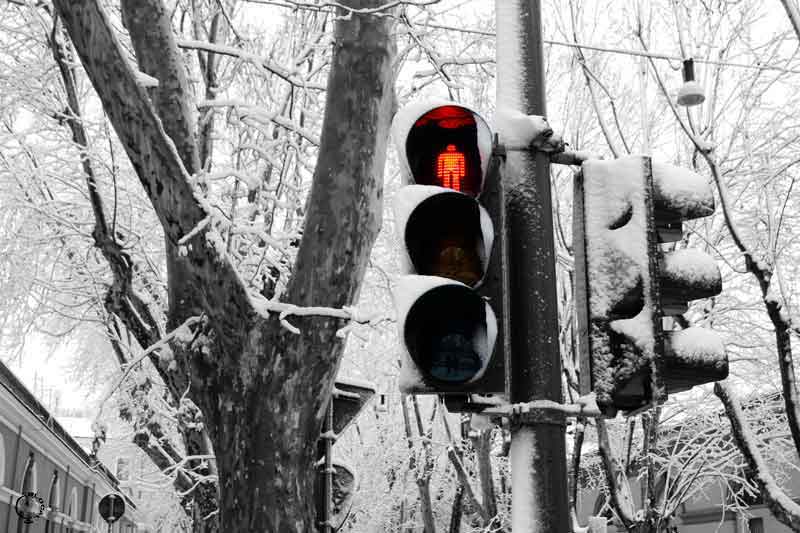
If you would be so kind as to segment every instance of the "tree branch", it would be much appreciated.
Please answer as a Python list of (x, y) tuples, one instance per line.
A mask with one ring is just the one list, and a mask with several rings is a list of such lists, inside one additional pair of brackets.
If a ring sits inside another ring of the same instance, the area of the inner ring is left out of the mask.
[[(173, 129), (178, 145), (171, 139), (129, 63), (98, 0), (56, 0), (55, 5), (61, 16), (84, 66), (123, 145), (152, 203), (164, 229), (167, 242), (174, 245), (201, 221), (210, 215), (210, 207), (196, 194), (180, 155), (193, 153), (188, 133), (183, 137)], [(180, 286), (204, 296), (203, 307), (220, 333), (217, 338), (225, 347), (224, 353), (234, 354), (240, 351), (229, 345), (238, 343), (244, 335), (233, 333), (243, 331), (251, 321), (252, 309), (246, 289), (225, 253), (217, 245), (221, 237), (212, 227), (195, 235), (187, 248), (187, 277)], [(204, 291), (201, 287), (216, 285), (220, 290)], [(194, 166), (197, 162), (192, 155), (189, 162)], [(171, 86), (170, 79), (165, 79), (166, 88)]]
[(637, 522), (634, 515), (633, 501), (625, 471), (621, 469), (618, 461), (613, 455), (604, 418), (596, 418), (596, 424), (599, 450), (604, 467), (609, 494), (615, 512), (626, 529), (630, 530)]
[(302, 89), (320, 91), (324, 91), (326, 87), (322, 84), (309, 82), (304, 79), (295, 77), (294, 73), (261, 57), (240, 48), (206, 41), (181, 39), (176, 41), (178, 47), (186, 49), (204, 50), (211, 53), (233, 57), (249, 62), (282, 79), (293, 86)]
[(757, 439), (748, 425), (745, 415), (739, 401), (728, 385), (718, 382), (714, 385), (714, 391), (725, 407), (726, 413), (730, 421), (734, 437), (740, 450), (744, 456), (756, 481), (759, 485), (770, 509), (775, 517), (783, 524), (795, 531), (800, 531), (800, 506), (791, 499), (778, 485), (770, 473), (765, 461), (758, 448)]
[(800, 41), (800, 12), (795, 4), (794, 0), (780, 0), (783, 5), (797, 37)]

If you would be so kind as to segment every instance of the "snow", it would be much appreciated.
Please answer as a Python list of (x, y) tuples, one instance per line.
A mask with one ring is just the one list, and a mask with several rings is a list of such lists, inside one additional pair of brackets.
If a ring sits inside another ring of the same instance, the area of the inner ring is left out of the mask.
[(215, 252), (217, 258), (221, 259), (225, 257), (227, 253), (226, 245), (220, 233), (214, 229), (209, 229), (205, 234), (206, 245)]
[(411, 171), (407, 156), (405, 142), (409, 133), (418, 119), (428, 112), (438, 107), (447, 106), (454, 106), (466, 109), (472, 113), (477, 126), (477, 142), (480, 156), (482, 176), (485, 177), (492, 151), (493, 144), (492, 133), (486, 121), (471, 109), (458, 103), (441, 99), (421, 99), (408, 104), (398, 111), (392, 121), (391, 134), (397, 154), (401, 172), (405, 183), (414, 183), (411, 175)]
[[(458, 194), (466, 196), (461, 193), (442, 187), (426, 185), (408, 185), (400, 189), (396, 194), (394, 200), (394, 210), (397, 241), (401, 252), (401, 269), (407, 273), (414, 273), (413, 264), (409, 255), (405, 240), (405, 230), (409, 220), (417, 207), (425, 200), (438, 194)], [(479, 244), (478, 254), (481, 262), (483, 272), (487, 272), (494, 236), (494, 228), (489, 214), (482, 206), (478, 205), (482, 240)]]
[(366, 380), (349, 377), (346, 378), (341, 376), (337, 376), (335, 382), (344, 386), (349, 386), (355, 388), (359, 388), (371, 390), (373, 393), (377, 390), (375, 385), (373, 382)]
[(135, 66), (132, 66), (135, 77), (139, 85), (146, 88), (154, 88), (159, 86), (159, 80), (143, 72), (138, 70)]
[(536, 492), (543, 489), (535, 487), (538, 481), (545, 481), (533, 471), (533, 458), (536, 451), (535, 433), (532, 428), (523, 426), (514, 431), (512, 435), (510, 450), (510, 464), (512, 476), (512, 492), (514, 499), (514, 504), (512, 508), (512, 531), (517, 532), (531, 531), (536, 529), (538, 518), (534, 505)]
[[(647, 283), (648, 263), (643, 172), (643, 157), (633, 156), (610, 161), (590, 160), (583, 163), (585, 199), (585, 227), (589, 272), (599, 274), (591, 278), (590, 307), (593, 313), (592, 319), (605, 319), (621, 298), (640, 282)], [(623, 225), (617, 228), (629, 214), (631, 218)]]
[(534, 115), (527, 115), (521, 112), (505, 107), (498, 107), (494, 120), (494, 125), (500, 136), (499, 141), (508, 148), (516, 147), (514, 148), (528, 147), (532, 145), (536, 139), (543, 135), (547, 131), (553, 132), (545, 117)]
[(421, 296), (428, 291), (437, 287), (450, 284), (463, 285), (459, 282), (440, 277), (430, 276), (409, 275), (399, 277), (393, 291), (394, 300), (397, 317), (397, 323), (399, 338), (402, 339), (405, 328), (405, 321), (411, 307), (416, 301)]
[[(627, 294), (636, 289), (638, 285), (645, 289), (649, 284), (649, 259), (648, 254), (646, 193), (644, 168), (645, 160), (643, 156), (631, 156), (609, 161), (590, 160), (583, 163), (584, 209), (588, 272), (590, 276), (590, 348), (593, 356), (600, 364), (595, 365), (593, 372), (593, 386), (600, 404), (608, 404), (617, 382), (638, 373), (642, 366), (648, 364), (655, 345), (652, 320), (652, 304), (648, 291), (644, 291), (644, 300), (642, 310), (635, 316), (620, 314), (619, 305)], [(609, 329), (637, 342), (635, 354), (618, 360), (608, 347)]]
[(229, 177), (233, 177), (246, 185), (251, 190), (255, 190), (259, 188), (261, 184), (261, 178), (255, 175), (249, 174), (233, 168), (224, 168), (211, 173), (205, 174), (204, 179), (207, 182), (222, 180)]
[(694, 218), (711, 215), (714, 210), (714, 196), (709, 182), (699, 174), (688, 169), (654, 161), (652, 165), (656, 208), (673, 210), (683, 218)]
[(635, 341), (635, 346), (640, 350), (648, 352), (652, 351), (654, 344), (652, 325), (649, 312), (641, 312), (631, 319), (617, 320), (611, 322), (610, 326), (612, 330), (629, 338), (630, 340)]
[(195, 236), (202, 232), (205, 228), (211, 221), (211, 215), (208, 215), (200, 221), (186, 234), (179, 239), (178, 244), (181, 245), (188, 245), (189, 241)]
[(721, 287), (721, 276), (719, 268), (714, 258), (699, 250), (693, 249), (682, 249), (664, 253), (661, 265), (661, 272), (665, 279), (681, 280), (685, 283), (690, 283), (693, 288), (704, 289), (711, 289), (715, 287)]
[(521, 0), (496, 0), (495, 5), (497, 34), (496, 43), (496, 80), (503, 80), (502, 84), (498, 82), (496, 90), (496, 104), (498, 108), (502, 107), (519, 110), (524, 109), (522, 97), (526, 94), (525, 70), (519, 49), (520, 43), (524, 42), (523, 22), (519, 16), (521, 9)]
[(725, 347), (720, 336), (715, 332), (705, 328), (692, 327), (679, 331), (669, 332), (665, 337), (665, 353), (679, 359), (682, 363), (695, 364), (721, 362), (725, 360)]

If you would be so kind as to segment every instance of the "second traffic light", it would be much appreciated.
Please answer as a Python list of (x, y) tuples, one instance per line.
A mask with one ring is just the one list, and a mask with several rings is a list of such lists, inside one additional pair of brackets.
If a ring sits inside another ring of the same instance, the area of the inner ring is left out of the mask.
[(403, 392), (460, 395), (505, 393), (504, 332), (503, 321), (508, 319), (504, 304), (504, 209), (502, 190), (492, 158), (492, 133), (485, 121), (470, 109), (453, 103), (424, 101), (408, 105), (396, 114), (392, 129), (405, 185), (395, 196), (395, 221), (405, 276), (401, 277), (394, 291), (402, 356), (400, 388)]
[(694, 386), (726, 378), (729, 365), (724, 346), (717, 333), (698, 327), (689, 327), (676, 331), (664, 331), (662, 318), (684, 314), (689, 300), (715, 296), (722, 291), (721, 275), (712, 257), (697, 250), (685, 249), (667, 252), (661, 250), (661, 243), (680, 240), (682, 236), (682, 221), (709, 216), (715, 211), (712, 190), (701, 176), (688, 170), (651, 161), (650, 157), (632, 156), (611, 161), (587, 160), (575, 181), (574, 223), (576, 288), (576, 314), (578, 319), (582, 393), (595, 392), (598, 405), (603, 413), (613, 416), (617, 410), (633, 411), (665, 400), (668, 394), (687, 390)]

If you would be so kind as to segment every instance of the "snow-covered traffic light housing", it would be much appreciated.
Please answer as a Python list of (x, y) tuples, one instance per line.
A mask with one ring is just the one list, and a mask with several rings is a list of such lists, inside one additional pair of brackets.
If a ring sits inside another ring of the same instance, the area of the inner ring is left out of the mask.
[(692, 171), (654, 162), (648, 157), (632, 156), (610, 161), (592, 160), (584, 162), (575, 182), (574, 227), (576, 286), (576, 307), (583, 393), (594, 391), (602, 413), (613, 416), (618, 410), (629, 412), (665, 401), (668, 394), (687, 390), (694, 386), (723, 379), (728, 375), (728, 360), (723, 343), (717, 333), (698, 327), (664, 331), (664, 318), (684, 314), (689, 300), (715, 296), (722, 291), (720, 271), (711, 256), (696, 250), (662, 251), (661, 244), (682, 239), (682, 221), (709, 216), (715, 211), (713, 194), (705, 179)]
[(394, 292), (398, 321), (398, 333), (403, 355), (400, 382), (400, 390), (407, 393), (432, 393), (450, 395), (505, 394), (504, 340), (502, 322), (507, 315), (503, 308), (503, 239), (495, 238), (495, 229), (504, 227), (502, 190), (499, 180), (489, 178), (492, 156), (492, 133), (485, 121), (470, 109), (454, 103), (425, 101), (410, 104), (398, 112), (391, 127), (405, 184), (394, 197), (395, 221), (405, 275), (400, 278)]

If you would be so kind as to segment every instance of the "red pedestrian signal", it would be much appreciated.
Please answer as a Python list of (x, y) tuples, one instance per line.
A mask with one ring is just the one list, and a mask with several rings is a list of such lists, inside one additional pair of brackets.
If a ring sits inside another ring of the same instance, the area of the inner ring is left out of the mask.
[(438, 156), (436, 172), (438, 183), (443, 187), (452, 189), (461, 192), (461, 184), (466, 175), (466, 167), (464, 154), (456, 150), (455, 144), (448, 144), (445, 151)]
[(425, 102), (417, 102), (408, 106), (398, 113), (393, 124), (394, 135), (409, 184), (439, 186), (461, 192), (472, 197), (480, 196), (492, 148), (492, 134), (486, 122), (478, 115), (466, 107), (449, 104), (436, 106)]

